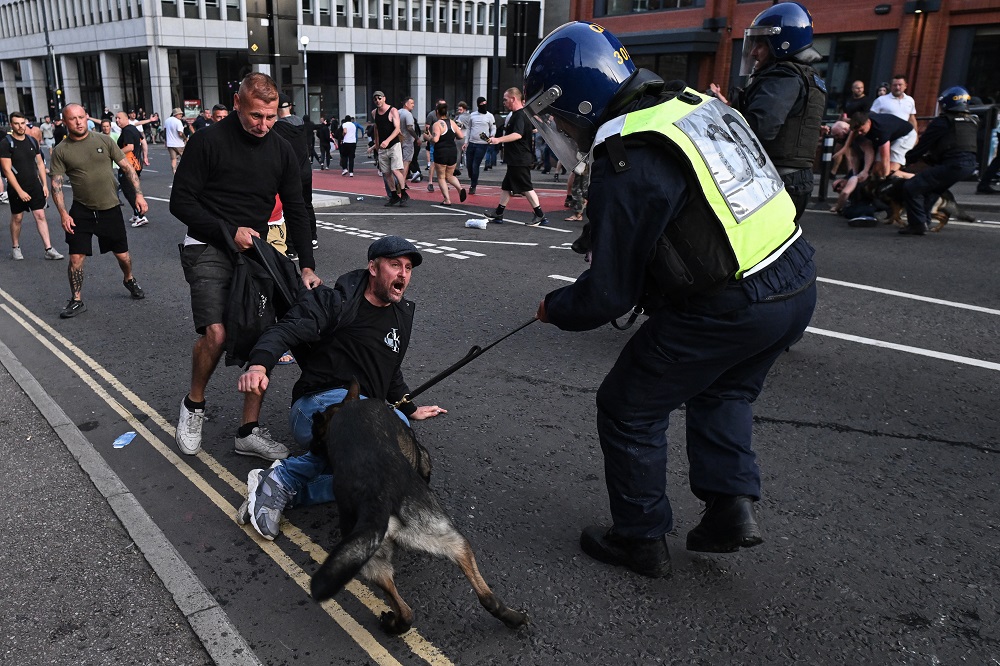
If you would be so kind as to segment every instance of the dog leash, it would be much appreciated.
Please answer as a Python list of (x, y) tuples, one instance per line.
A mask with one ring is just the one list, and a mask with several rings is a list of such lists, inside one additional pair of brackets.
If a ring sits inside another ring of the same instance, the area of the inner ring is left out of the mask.
[(533, 318), (496, 340), (485, 347), (473, 346), (465, 356), (453, 365), (438, 374), (411, 392), (404, 395), (398, 402), (394, 403), (393, 407), (397, 409), (402, 405), (409, 402), (418, 395), (425, 391), (504, 340), (525, 328), (538, 320)]

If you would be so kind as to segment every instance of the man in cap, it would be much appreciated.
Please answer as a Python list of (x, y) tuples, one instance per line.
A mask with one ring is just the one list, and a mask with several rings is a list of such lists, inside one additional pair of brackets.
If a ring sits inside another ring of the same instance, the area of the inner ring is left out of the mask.
[[(286, 350), (291, 349), (303, 373), (293, 388), (289, 422), (295, 442), (305, 447), (311, 443), (313, 415), (343, 400), (353, 377), (358, 379), (363, 397), (396, 403), (409, 392), (400, 368), (410, 340), (415, 304), (403, 298), (414, 268), (422, 263), (422, 255), (412, 243), (398, 236), (387, 236), (374, 241), (368, 249), (368, 266), (339, 276), (333, 288), (322, 286), (312, 290), (301, 290), (297, 302), (282, 319), (263, 333), (250, 355), (250, 365), (238, 382), (239, 391), (260, 396), (268, 386), (268, 373)], [(248, 476), (248, 497), (236, 516), (242, 525), (249, 521), (264, 538), (273, 539), (278, 533), (283, 509), (291, 503), (297, 505), (333, 501), (330, 482), (313, 483), (330, 472), (327, 458), (309, 452), (274, 463), (269, 470), (253, 469)], [(447, 411), (435, 405), (419, 407), (406, 401), (395, 411), (404, 422), (427, 419)]]
[(374, 91), (373, 100), (376, 107), (372, 112), (375, 131), (373, 148), (377, 151), (377, 163), (384, 180), (387, 192), (391, 193), (387, 206), (397, 205), (405, 206), (410, 197), (404, 190), (405, 178), (401, 142), (402, 133), (398, 111), (386, 102), (385, 94), (381, 91)]
[(166, 146), (170, 157), (172, 172), (176, 173), (178, 163), (183, 153), (187, 139), (184, 132), (184, 124), (181, 118), (184, 114), (180, 108), (173, 108), (170, 117), (166, 119), (164, 126)]

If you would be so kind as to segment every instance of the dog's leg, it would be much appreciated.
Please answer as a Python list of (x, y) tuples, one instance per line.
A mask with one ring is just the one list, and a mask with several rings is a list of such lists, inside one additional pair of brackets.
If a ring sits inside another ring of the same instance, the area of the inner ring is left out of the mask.
[(471, 584), (480, 602), (485, 609), (500, 620), (508, 627), (513, 629), (528, 624), (528, 617), (524, 612), (507, 607), (491, 590), (479, 572), (472, 548), (468, 541), (456, 532), (461, 539), (461, 547), (450, 556), (459, 566)]
[(405, 633), (412, 626), (413, 616), (412, 610), (400, 596), (394, 582), (394, 569), (392, 563), (394, 551), (394, 545), (391, 535), (393, 531), (393, 523), (391, 518), (390, 527), (390, 536), (386, 537), (381, 547), (362, 569), (360, 573), (361, 577), (377, 585), (387, 595), (391, 610), (382, 614), (380, 619), (382, 628), (388, 633), (398, 635)]
[(387, 528), (369, 525), (356, 530), (345, 536), (331, 553), (311, 580), (311, 595), (318, 601), (323, 601), (337, 594), (351, 579), (355, 577), (382, 546)]

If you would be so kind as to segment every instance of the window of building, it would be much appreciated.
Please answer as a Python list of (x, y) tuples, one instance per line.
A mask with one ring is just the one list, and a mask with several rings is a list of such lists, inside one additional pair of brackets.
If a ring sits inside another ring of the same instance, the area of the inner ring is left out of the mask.
[(336, 0), (336, 25), (339, 27), (347, 27), (347, 11), (346, 0)]
[(312, 0), (301, 0), (303, 23), (308, 24), (312, 24), (313, 5)]
[(189, 18), (200, 18), (199, 13), (198, 0), (184, 0), (183, 4), (184, 6), (184, 17)]
[(221, 20), (221, 9), (219, 0), (205, 0), (205, 5), (206, 19), (213, 20)]
[(241, 18), (241, 11), (240, 0), (226, 0), (226, 18), (230, 21), (239, 21)]
[(95, 116), (100, 113), (104, 106), (102, 79), (100, 73), (99, 55), (89, 55), (76, 57), (80, 93), (80, 102), (90, 114)]
[(368, 0), (366, 7), (367, 12), (368, 24), (368, 29), (378, 29), (379, 11), (379, 7), (378, 0)]
[(163, 17), (178, 17), (178, 6), (176, 0), (161, 0), (161, 9)]
[(335, 0), (319, 0), (320, 25), (325, 26), (332, 26), (332, 5)]
[(351, 0), (352, 6), (353, 27), (358, 28), (364, 28), (361, 0)]
[(704, 0), (599, 0), (594, 4), (595, 16), (609, 16), (654, 11), (684, 9), (704, 6)]
[(401, 0), (397, 4), (397, 30), (408, 30), (406, 2)]

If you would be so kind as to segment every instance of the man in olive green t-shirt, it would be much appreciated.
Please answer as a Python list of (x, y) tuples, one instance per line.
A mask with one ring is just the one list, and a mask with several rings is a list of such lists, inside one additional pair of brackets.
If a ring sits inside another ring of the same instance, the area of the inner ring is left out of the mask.
[[(68, 104), (63, 111), (63, 119), (68, 132), (67, 138), (52, 150), (50, 164), (52, 179), (52, 198), (58, 210), (69, 247), (70, 260), (68, 270), (72, 297), (60, 314), (61, 319), (74, 317), (87, 309), (82, 300), (83, 270), (84, 258), (92, 254), (92, 238), (97, 235), (100, 253), (113, 252), (124, 275), (124, 285), (134, 299), (143, 299), (145, 294), (133, 276), (125, 226), (112, 165), (117, 164), (136, 189), (136, 208), (142, 215), (149, 209), (140, 188), (138, 176), (125, 155), (109, 136), (88, 131), (87, 114), (80, 104)], [(67, 212), (62, 187), (67, 177), (72, 187), (73, 206)]]

